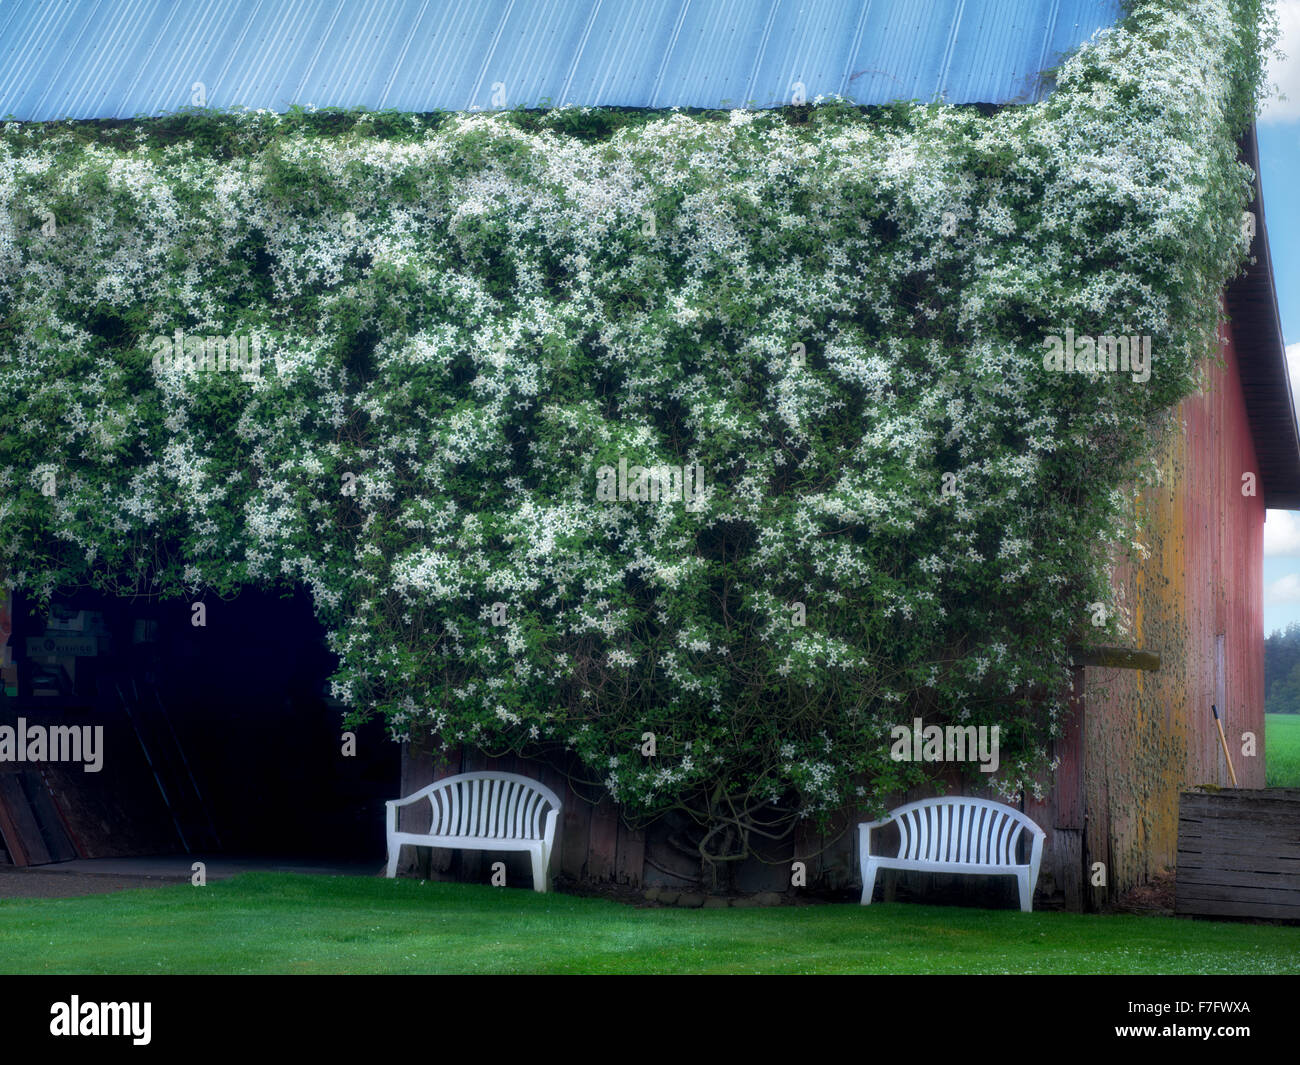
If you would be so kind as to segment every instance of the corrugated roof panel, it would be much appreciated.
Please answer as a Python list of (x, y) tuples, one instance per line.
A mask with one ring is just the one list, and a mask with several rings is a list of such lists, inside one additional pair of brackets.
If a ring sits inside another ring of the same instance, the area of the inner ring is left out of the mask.
[(370, 0), (363, 4), (341, 4), (330, 31), (333, 48), (327, 52), (323, 47), (314, 60), (314, 69), (310, 68), (304, 73), (303, 84), (320, 85), (318, 106), (344, 105), (354, 95), (372, 109), (382, 97), (388, 74), (386, 59), (394, 55), (404, 41), (411, 37), (412, 11), (398, 0)]
[[(242, 19), (231, 18), (232, 25), (241, 23), (243, 31), (231, 51), (228, 64), (214, 70), (216, 79), (209, 86), (211, 103), (216, 106), (230, 106), (226, 101), (245, 100), (257, 101), (247, 105), (283, 111), (295, 103), (306, 104), (324, 85), (310, 83), (309, 72), (319, 69), (322, 51), (336, 29), (339, 4), (321, 5), (308, 0), (290, 0), (286, 5), (256, 2), (240, 6), (249, 13)], [(363, 79), (371, 71), (357, 71)], [(318, 106), (329, 106), (323, 98)]]
[(1054, 0), (1001, 0), (998, 19), (961, 19), (955, 30), (946, 88), (950, 96), (965, 99), (981, 99), (993, 92), (1010, 89), (1012, 100), (1032, 101), (1040, 95), (1039, 73), (1045, 44), (1050, 42), (1054, 34), (1058, 3)]
[(651, 107), (681, 106), (685, 107), (742, 106), (748, 82), (749, 68), (740, 60), (745, 56), (755, 56), (762, 43), (765, 18), (772, 5), (769, 0), (720, 0), (711, 4), (692, 5), (682, 26), (664, 57), (663, 70), (647, 103)]
[[(464, 108), (477, 83), (486, 57), (509, 4), (504, 0), (485, 0), (481, 3), (452, 5), (429, 0), (421, 10), (403, 50), (388, 58), (393, 71), (388, 87), (378, 106), (406, 111), (421, 111)], [(434, 98), (445, 99), (450, 102), (442, 107), (431, 105)], [(342, 106), (369, 106), (360, 100)]]
[(803, 83), (808, 100), (840, 93), (867, 105), (905, 99), (1003, 103), (1037, 98), (1039, 71), (1118, 17), (1118, 0), (641, 0), (366, 0), (21, 0), (0, 4), (0, 115), (35, 121), (66, 117), (129, 117), (170, 112), (191, 105), (194, 83), (203, 83), (207, 106), (286, 109), (295, 104), (427, 111), (562, 104), (667, 107), (771, 106), (791, 101), (795, 81)]
[(941, 76), (949, 50), (954, 24), (961, 17), (966, 6), (961, 0), (895, 0), (887, 3), (872, 3), (844, 95), (860, 103), (882, 103), (900, 99), (931, 100), (942, 83)]
[(824, 5), (788, 3), (784, 5), (762, 4), (777, 15), (762, 49), (758, 54), (747, 96), (733, 102), (740, 107), (746, 98), (754, 100), (754, 106), (765, 107), (791, 103), (795, 83), (803, 84), (808, 102), (817, 96), (838, 94), (844, 79), (845, 58), (853, 41), (863, 13), (869, 5), (850, 4)]
[[(102, 91), (103, 76), (98, 69), (81, 71), (71, 63), (68, 72), (79, 76), (79, 90), (76, 105), (96, 107), (95, 116), (126, 118), (172, 111), (191, 105), (196, 84), (202, 84), (204, 101), (211, 106), (220, 71), (238, 51), (238, 36), (231, 31), (247, 25), (247, 16), (224, 22), (222, 17), (233, 10), (243, 16), (245, 5), (216, 0), (197, 0), (187, 8), (156, 0), (120, 5), (104, 0), (102, 16), (105, 28), (102, 35), (87, 35), (87, 42), (98, 52), (97, 62), (115, 73), (106, 91)], [(147, 12), (149, 17), (139, 21), (132, 14)]]
[(631, 100), (650, 100), (664, 57), (670, 53), (684, 8), (688, 6), (681, 0), (647, 0), (634, 4), (605, 0), (598, 4), (580, 55), (572, 57), (566, 83), (555, 103), (573, 102), (593, 106), (613, 106)]
[(1055, 0), (1059, 9), (1048, 48), (1040, 69), (1045, 69), (1056, 65), (1063, 53), (1090, 39), (1097, 30), (1113, 25), (1118, 17), (1118, 10), (1109, 18), (1097, 19), (1099, 0)]
[[(544, 99), (557, 101), (575, 55), (581, 55), (584, 32), (591, 19), (594, 4), (572, 3), (565, 0), (544, 0), (536, 3), (515, 3), (503, 15), (495, 43), (481, 65), (477, 82), (461, 100), (458, 109), (491, 109), (537, 103)], [(495, 86), (502, 86), (501, 95), (494, 100)]]

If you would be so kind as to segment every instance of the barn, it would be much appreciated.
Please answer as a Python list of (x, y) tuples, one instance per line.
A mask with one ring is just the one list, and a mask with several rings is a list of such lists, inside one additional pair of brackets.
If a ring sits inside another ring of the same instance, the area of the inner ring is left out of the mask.
[[(819, 0), (796, 7), (776, 0), (659, 0), (631, 6), (585, 0), (547, 5), (458, 2), (314, 5), (305, 21), (298, 9), (220, 0), (178, 12), (140, 1), (80, 10), (19, 5), (0, 17), (0, 111), (23, 124), (68, 118), (123, 120), (199, 107), (358, 107), (420, 113), (563, 105), (649, 109), (769, 108), (839, 95), (866, 107), (916, 99), (975, 105), (988, 112), (1045, 99), (1060, 58), (1121, 17), (1115, 0), (908, 0)], [(700, 871), (672, 818), (633, 827), (598, 785), (572, 780), (573, 763), (490, 757), (469, 745), (444, 752), (429, 741), (391, 745), (377, 726), (343, 741), (326, 683), (332, 661), (306, 595), (284, 600), (253, 591), (208, 605), (202, 626), (192, 624), (189, 605), (65, 592), (50, 612), (34, 616), (19, 589), (0, 615), (4, 643), (5, 720), (33, 729), (92, 719), (121, 754), (101, 772), (15, 760), (0, 763), (0, 831), (7, 860), (18, 864), (157, 853), (297, 853), (381, 862), (383, 803), (444, 775), (485, 767), (533, 774), (566, 796), (560, 871), (570, 883), (691, 890)], [(1138, 497), (1149, 531), (1149, 557), (1112, 575), (1132, 618), (1129, 644), (1076, 655), (1068, 721), (1055, 743), (1056, 777), (1023, 799), (1025, 809), (1048, 833), (1041, 897), (1066, 909), (1094, 909), (1173, 867), (1180, 791), (1229, 781), (1210, 706), (1223, 714), (1235, 765), (1241, 787), (1264, 787), (1262, 549), (1266, 509), (1300, 509), (1300, 437), (1284, 358), (1253, 128), (1241, 138), (1240, 155), (1255, 171), (1252, 263), (1222, 294), (1221, 357), (1206, 361), (1202, 391), (1182, 402), (1158, 457), (1163, 479)], [(785, 890), (792, 862), (804, 862), (810, 888), (849, 892), (858, 876), (852, 827), (860, 812), (844, 809), (828, 832), (803, 827), (734, 871), (740, 891)], [(492, 855), (406, 852), (405, 871), (477, 879)], [(281, 822), (302, 826), (285, 844)]]

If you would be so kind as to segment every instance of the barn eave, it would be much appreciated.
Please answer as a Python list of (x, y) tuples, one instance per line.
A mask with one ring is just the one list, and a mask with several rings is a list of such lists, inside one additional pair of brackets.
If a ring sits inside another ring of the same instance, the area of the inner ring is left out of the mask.
[(1241, 156), (1254, 172), (1254, 191), (1250, 209), (1255, 215), (1256, 233), (1252, 248), (1253, 258), (1244, 272), (1226, 287), (1225, 304), (1240, 357), (1240, 374), (1250, 430), (1259, 466), (1259, 481), (1266, 508), (1300, 510), (1300, 436), (1287, 364), (1285, 345), (1279, 314), (1262, 197), (1257, 135), (1253, 123), (1241, 139)]

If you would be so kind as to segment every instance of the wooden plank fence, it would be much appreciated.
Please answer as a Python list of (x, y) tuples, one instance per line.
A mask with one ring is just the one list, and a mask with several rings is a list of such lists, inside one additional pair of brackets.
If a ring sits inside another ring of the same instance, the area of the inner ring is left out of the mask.
[(1181, 795), (1175, 897), (1175, 914), (1300, 921), (1300, 789), (1233, 790), (1214, 792), (1186, 792)]

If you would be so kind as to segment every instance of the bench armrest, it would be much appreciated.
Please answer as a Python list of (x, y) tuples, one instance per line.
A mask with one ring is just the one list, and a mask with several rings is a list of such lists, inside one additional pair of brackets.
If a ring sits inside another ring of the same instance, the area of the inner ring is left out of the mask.
[(871, 856), (870, 847), (870, 841), (871, 831), (876, 828), (882, 827), (892, 821), (892, 817), (887, 817), (883, 819), (870, 822), (859, 823), (858, 827), (859, 831), (860, 855), (864, 857)]

